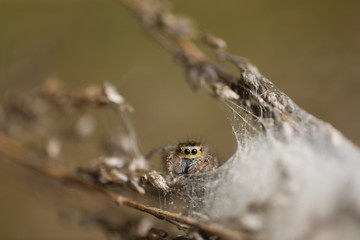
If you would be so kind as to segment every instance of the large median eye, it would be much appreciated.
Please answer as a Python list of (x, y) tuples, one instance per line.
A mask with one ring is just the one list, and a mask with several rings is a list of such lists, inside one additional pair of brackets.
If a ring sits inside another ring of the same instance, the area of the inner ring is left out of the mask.
[(190, 154), (190, 150), (189, 149), (185, 149), (184, 152), (186, 155)]
[(197, 149), (192, 149), (191, 153), (194, 155), (198, 154), (197, 153)]

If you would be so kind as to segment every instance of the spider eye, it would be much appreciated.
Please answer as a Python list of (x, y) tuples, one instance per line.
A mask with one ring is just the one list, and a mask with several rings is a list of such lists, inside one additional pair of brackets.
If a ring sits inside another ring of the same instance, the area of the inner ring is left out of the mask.
[(197, 154), (197, 149), (192, 149), (191, 153), (194, 155)]
[(185, 149), (184, 152), (186, 155), (190, 154), (190, 150), (189, 149)]
[(180, 149), (179, 147), (178, 152), (182, 152), (181, 147)]

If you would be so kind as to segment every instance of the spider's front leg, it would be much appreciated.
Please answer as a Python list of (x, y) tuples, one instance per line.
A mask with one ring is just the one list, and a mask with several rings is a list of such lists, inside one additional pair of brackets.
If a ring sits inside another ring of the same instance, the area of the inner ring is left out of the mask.
[(195, 177), (196, 176), (201, 172), (208, 166), (210, 162), (213, 158), (213, 157), (209, 155), (209, 156), (206, 157), (202, 162), (200, 159), (196, 165), (195, 169), (197, 169), (195, 173)]
[(218, 161), (216, 157), (212, 157), (213, 165), (212, 169), (210, 170), (214, 170), (218, 168)]
[[(194, 168), (194, 170), (196, 170), (194, 174), (196, 176), (201, 172), (206, 170), (207, 171), (212, 171), (218, 168), (218, 162), (217, 158), (212, 155), (208, 155), (203, 159), (205, 160), (199, 160), (196, 164)], [(205, 168), (209, 166), (209, 167), (212, 167), (208, 169)]]

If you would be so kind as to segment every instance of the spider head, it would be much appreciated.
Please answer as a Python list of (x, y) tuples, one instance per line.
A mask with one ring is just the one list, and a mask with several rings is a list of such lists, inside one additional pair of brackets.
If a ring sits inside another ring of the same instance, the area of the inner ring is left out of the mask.
[(192, 141), (185, 141), (187, 142), (183, 142), (179, 143), (176, 151), (177, 155), (182, 158), (193, 159), (198, 158), (203, 156), (203, 146), (201, 143)]

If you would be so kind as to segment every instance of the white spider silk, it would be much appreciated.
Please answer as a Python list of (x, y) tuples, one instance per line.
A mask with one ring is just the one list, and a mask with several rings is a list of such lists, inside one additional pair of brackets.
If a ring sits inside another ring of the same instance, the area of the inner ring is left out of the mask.
[[(234, 111), (233, 129), (237, 140), (238, 146), (234, 155), (217, 170), (217, 176), (204, 183), (199, 183), (199, 187), (205, 188), (205, 197), (202, 197), (203, 207), (192, 214), (221, 223), (225, 226), (237, 229), (241, 228), (256, 232), (268, 239), (360, 239), (360, 150), (331, 126), (314, 118), (306, 112), (299, 110), (299, 114), (304, 115), (306, 120), (299, 125), (298, 132), (287, 132), (285, 138), (279, 137), (279, 133), (271, 129), (264, 133), (257, 133), (250, 135), (247, 130), (249, 123), (241, 117), (239, 111)], [(190, 202), (199, 200), (192, 196)], [(312, 127), (315, 123), (316, 132)]]

